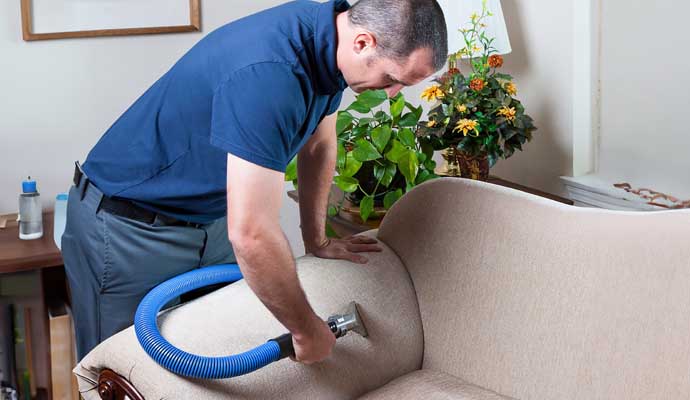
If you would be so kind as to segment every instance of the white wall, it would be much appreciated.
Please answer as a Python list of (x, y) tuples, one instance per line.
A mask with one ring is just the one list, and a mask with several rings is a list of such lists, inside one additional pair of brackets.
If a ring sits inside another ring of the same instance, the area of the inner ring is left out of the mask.
[[(195, 33), (23, 42), (21, 32), (19, 1), (0, 1), (0, 145), (0, 214), (15, 212), (22, 179), (29, 175), (37, 179), (46, 208), (50, 208), (57, 193), (67, 191), (70, 185), (74, 160), (83, 160), (90, 149), (121, 113), (196, 42), (213, 29), (235, 19), (282, 2), (278, 0), (228, 1), (222, 0), (203, 0), (202, 5), (202, 33)], [(297, 255), (303, 253), (299, 228), (299, 218), (295, 204), (286, 197), (281, 218), (282, 225)]]
[[(277, 0), (238, 1), (204, 0), (202, 4), (202, 33), (24, 42), (21, 38), (19, 1), (0, 2), (0, 126), (0, 213), (16, 212), (21, 180), (28, 175), (36, 177), (47, 207), (58, 192), (66, 191), (70, 184), (73, 160), (82, 160), (101, 135), (122, 112), (190, 47), (207, 33), (226, 22), (281, 2)], [(519, 97), (539, 128), (532, 143), (526, 145), (525, 150), (506, 161), (500, 161), (492, 172), (504, 178), (556, 193), (563, 193), (557, 176), (570, 174), (572, 167), (571, 74), (572, 54), (572, 1), (522, 0), (502, 0), (503, 7), (514, 53), (507, 56), (504, 71), (514, 74), (519, 90)], [(297, 207), (286, 197), (281, 221), (297, 255), (303, 254)], [(409, 100), (418, 105), (424, 84), (405, 90)], [(344, 96), (343, 105), (347, 105), (353, 98), (351, 93)], [(450, 17), (451, 30), (462, 23)]]
[(573, 134), (572, 124), (573, 88), (571, 77), (573, 72), (573, 5), (576, 0), (560, 1), (538, 0), (501, 0), (513, 51), (505, 57), (504, 71), (513, 75), (518, 88), (517, 96), (524, 104), (527, 114), (533, 117), (538, 128), (532, 142), (525, 144), (523, 152), (516, 152), (512, 158), (498, 162), (492, 173), (509, 180), (556, 194), (566, 194), (558, 176), (572, 174)]
[(606, 0), (602, 2), (601, 105), (600, 162), (599, 173), (612, 183), (626, 181), (637, 187), (648, 187), (681, 197), (690, 198), (689, 159), (690, 139), (688, 119), (688, 89), (690, 85), (690, 58), (685, 53), (690, 44), (690, 36), (687, 32), (687, 16), (690, 11), (690, 3), (668, 0), (649, 2), (638, 0)]

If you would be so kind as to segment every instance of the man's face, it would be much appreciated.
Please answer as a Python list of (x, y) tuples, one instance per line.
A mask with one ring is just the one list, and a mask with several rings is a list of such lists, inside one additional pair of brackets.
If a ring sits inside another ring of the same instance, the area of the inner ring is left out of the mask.
[(353, 91), (360, 93), (368, 89), (382, 89), (386, 91), (389, 97), (395, 96), (403, 87), (415, 85), (430, 76), (435, 72), (432, 66), (432, 54), (430, 49), (417, 49), (406, 60), (400, 61), (385, 57), (378, 56), (375, 51), (364, 51), (357, 54), (341, 70), (348, 84)]

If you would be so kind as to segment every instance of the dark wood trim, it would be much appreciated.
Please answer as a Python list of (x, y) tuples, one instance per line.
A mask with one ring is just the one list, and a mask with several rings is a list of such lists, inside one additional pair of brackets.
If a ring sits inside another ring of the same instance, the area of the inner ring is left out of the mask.
[(190, 4), (190, 25), (135, 28), (92, 30), (62, 32), (40, 33), (33, 33), (32, 12), (32, 0), (21, 0), (22, 34), (24, 41), (30, 41), (60, 39), (92, 37), (157, 34), (168, 33), (194, 32), (201, 30), (200, 5), (200, 0), (189, 0)]
[(494, 184), (515, 189), (521, 191), (532, 194), (569, 205), (573, 205), (574, 203), (572, 200), (555, 195), (515, 183), (493, 176), (490, 176), (488, 182)]
[(126, 396), (132, 400), (144, 400), (144, 398), (130, 382), (126, 379), (113, 371), (109, 369), (103, 369), (99, 375), (98, 384), (98, 392), (101, 399), (106, 400), (125, 400)]

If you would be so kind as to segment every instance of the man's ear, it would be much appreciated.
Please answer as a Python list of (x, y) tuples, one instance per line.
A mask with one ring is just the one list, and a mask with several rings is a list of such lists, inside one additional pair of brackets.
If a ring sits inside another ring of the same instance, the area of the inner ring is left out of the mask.
[(370, 51), (376, 48), (377, 42), (375, 36), (371, 33), (366, 31), (362, 31), (355, 36), (354, 43), (354, 47), (353, 49), (357, 55), (368, 50)]

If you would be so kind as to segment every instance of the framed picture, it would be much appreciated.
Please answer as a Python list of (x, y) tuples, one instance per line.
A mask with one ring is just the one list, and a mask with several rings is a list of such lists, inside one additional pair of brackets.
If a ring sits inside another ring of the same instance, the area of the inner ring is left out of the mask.
[(25, 41), (106, 36), (133, 35), (200, 31), (200, 0), (21, 0), (22, 33)]

